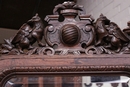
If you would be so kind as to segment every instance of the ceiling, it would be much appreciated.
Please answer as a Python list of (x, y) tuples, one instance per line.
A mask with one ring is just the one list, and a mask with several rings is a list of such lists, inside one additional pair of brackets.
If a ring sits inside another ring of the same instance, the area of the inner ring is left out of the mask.
[[(74, 1), (72, 0), (0, 0), (0, 27), (3, 28), (7, 28), (14, 29), (18, 30), (23, 23), (24, 23), (37, 13), (38, 13), (41, 18), (42, 18), (42, 19), (44, 23), (44, 19), (46, 15), (51, 15), (55, 6), (56, 5), (64, 2), (65, 1)], [(73, 0), (75, 1), (77, 0)]]

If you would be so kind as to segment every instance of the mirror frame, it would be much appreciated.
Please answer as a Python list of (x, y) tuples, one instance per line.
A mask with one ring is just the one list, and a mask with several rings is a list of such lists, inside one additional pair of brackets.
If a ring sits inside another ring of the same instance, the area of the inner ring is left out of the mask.
[(73, 55), (61, 56), (56, 55), (54, 56), (49, 56), (31, 55), (6, 55), (0, 57), (0, 83), (1, 87), (4, 87), (5, 83), (11, 78), (16, 75), (54, 75), (104, 75), (108, 74), (111, 75), (124, 75), (130, 77), (130, 62), (129, 64), (130, 59), (129, 55), (125, 54), (121, 55), (86, 55), (78, 56)]

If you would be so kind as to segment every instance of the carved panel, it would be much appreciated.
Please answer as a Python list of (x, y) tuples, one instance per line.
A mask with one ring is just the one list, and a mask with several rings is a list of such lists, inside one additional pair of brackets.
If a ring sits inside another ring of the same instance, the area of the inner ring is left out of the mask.
[[(128, 23), (128, 27), (123, 29), (119, 29), (121, 28), (115, 23), (102, 14), (99, 17), (95, 22), (94, 19), (91, 15), (87, 15), (85, 14), (83, 6), (79, 5), (77, 5), (73, 2), (69, 1), (64, 2), (64, 3), (56, 5), (53, 11), (53, 15), (47, 15), (44, 20), (48, 23), (45, 27), (44, 25), (46, 24), (43, 24), (41, 19), (37, 14), (21, 26), (17, 34), (13, 37), (9, 39), (5, 39), (5, 43), (3, 44), (2, 45), (0, 52), (2, 54), (18, 54), (16, 55), (22, 54), (26, 54), (30, 55), (34, 54), (51, 55), (64, 55), (71, 54), (82, 55), (82, 53), (87, 55), (100, 54), (128, 54), (130, 53), (129, 49), (130, 35), (129, 31), (130, 31), (129, 25), (130, 25), (129, 21)], [(37, 47), (33, 47), (32, 45), (36, 42), (37, 42), (39, 46)], [(43, 44), (40, 40), (44, 39), (46, 44)], [(79, 20), (76, 19), (79, 18)]]

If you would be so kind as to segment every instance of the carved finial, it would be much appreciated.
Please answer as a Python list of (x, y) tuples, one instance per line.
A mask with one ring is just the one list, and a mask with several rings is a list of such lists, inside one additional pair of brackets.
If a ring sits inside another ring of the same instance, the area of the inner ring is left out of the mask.
[(67, 1), (62, 4), (67, 8), (73, 8), (74, 5), (77, 5), (73, 2), (71, 1)]
[[(65, 10), (67, 10), (68, 8), (69, 12), (72, 11), (72, 14), (74, 12), (74, 13), (78, 11), (81, 11), (80, 14), (84, 14), (85, 13), (85, 11), (83, 6), (80, 6), (80, 5), (76, 5), (76, 3), (72, 1), (66, 1), (64, 3), (56, 5), (55, 8), (53, 9), (53, 14), (57, 15), (58, 13), (62, 14), (61, 11), (64, 10), (63, 12), (66, 12)], [(75, 13), (78, 14), (78, 13)], [(70, 9), (70, 10), (69, 9)], [(67, 11), (68, 12), (68, 11)]]

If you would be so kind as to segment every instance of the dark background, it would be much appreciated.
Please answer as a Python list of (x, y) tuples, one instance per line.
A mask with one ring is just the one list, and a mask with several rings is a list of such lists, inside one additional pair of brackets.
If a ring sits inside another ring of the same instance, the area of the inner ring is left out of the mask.
[(24, 23), (37, 13), (38, 13), (41, 18), (42, 18), (42, 19), (44, 23), (44, 19), (46, 15), (50, 15), (53, 14), (53, 10), (56, 5), (59, 4), (63, 3), (65, 1), (75, 1), (76, 3), (76, 0), (0, 0), (0, 28), (7, 28), (14, 29), (18, 30), (23, 23)]

